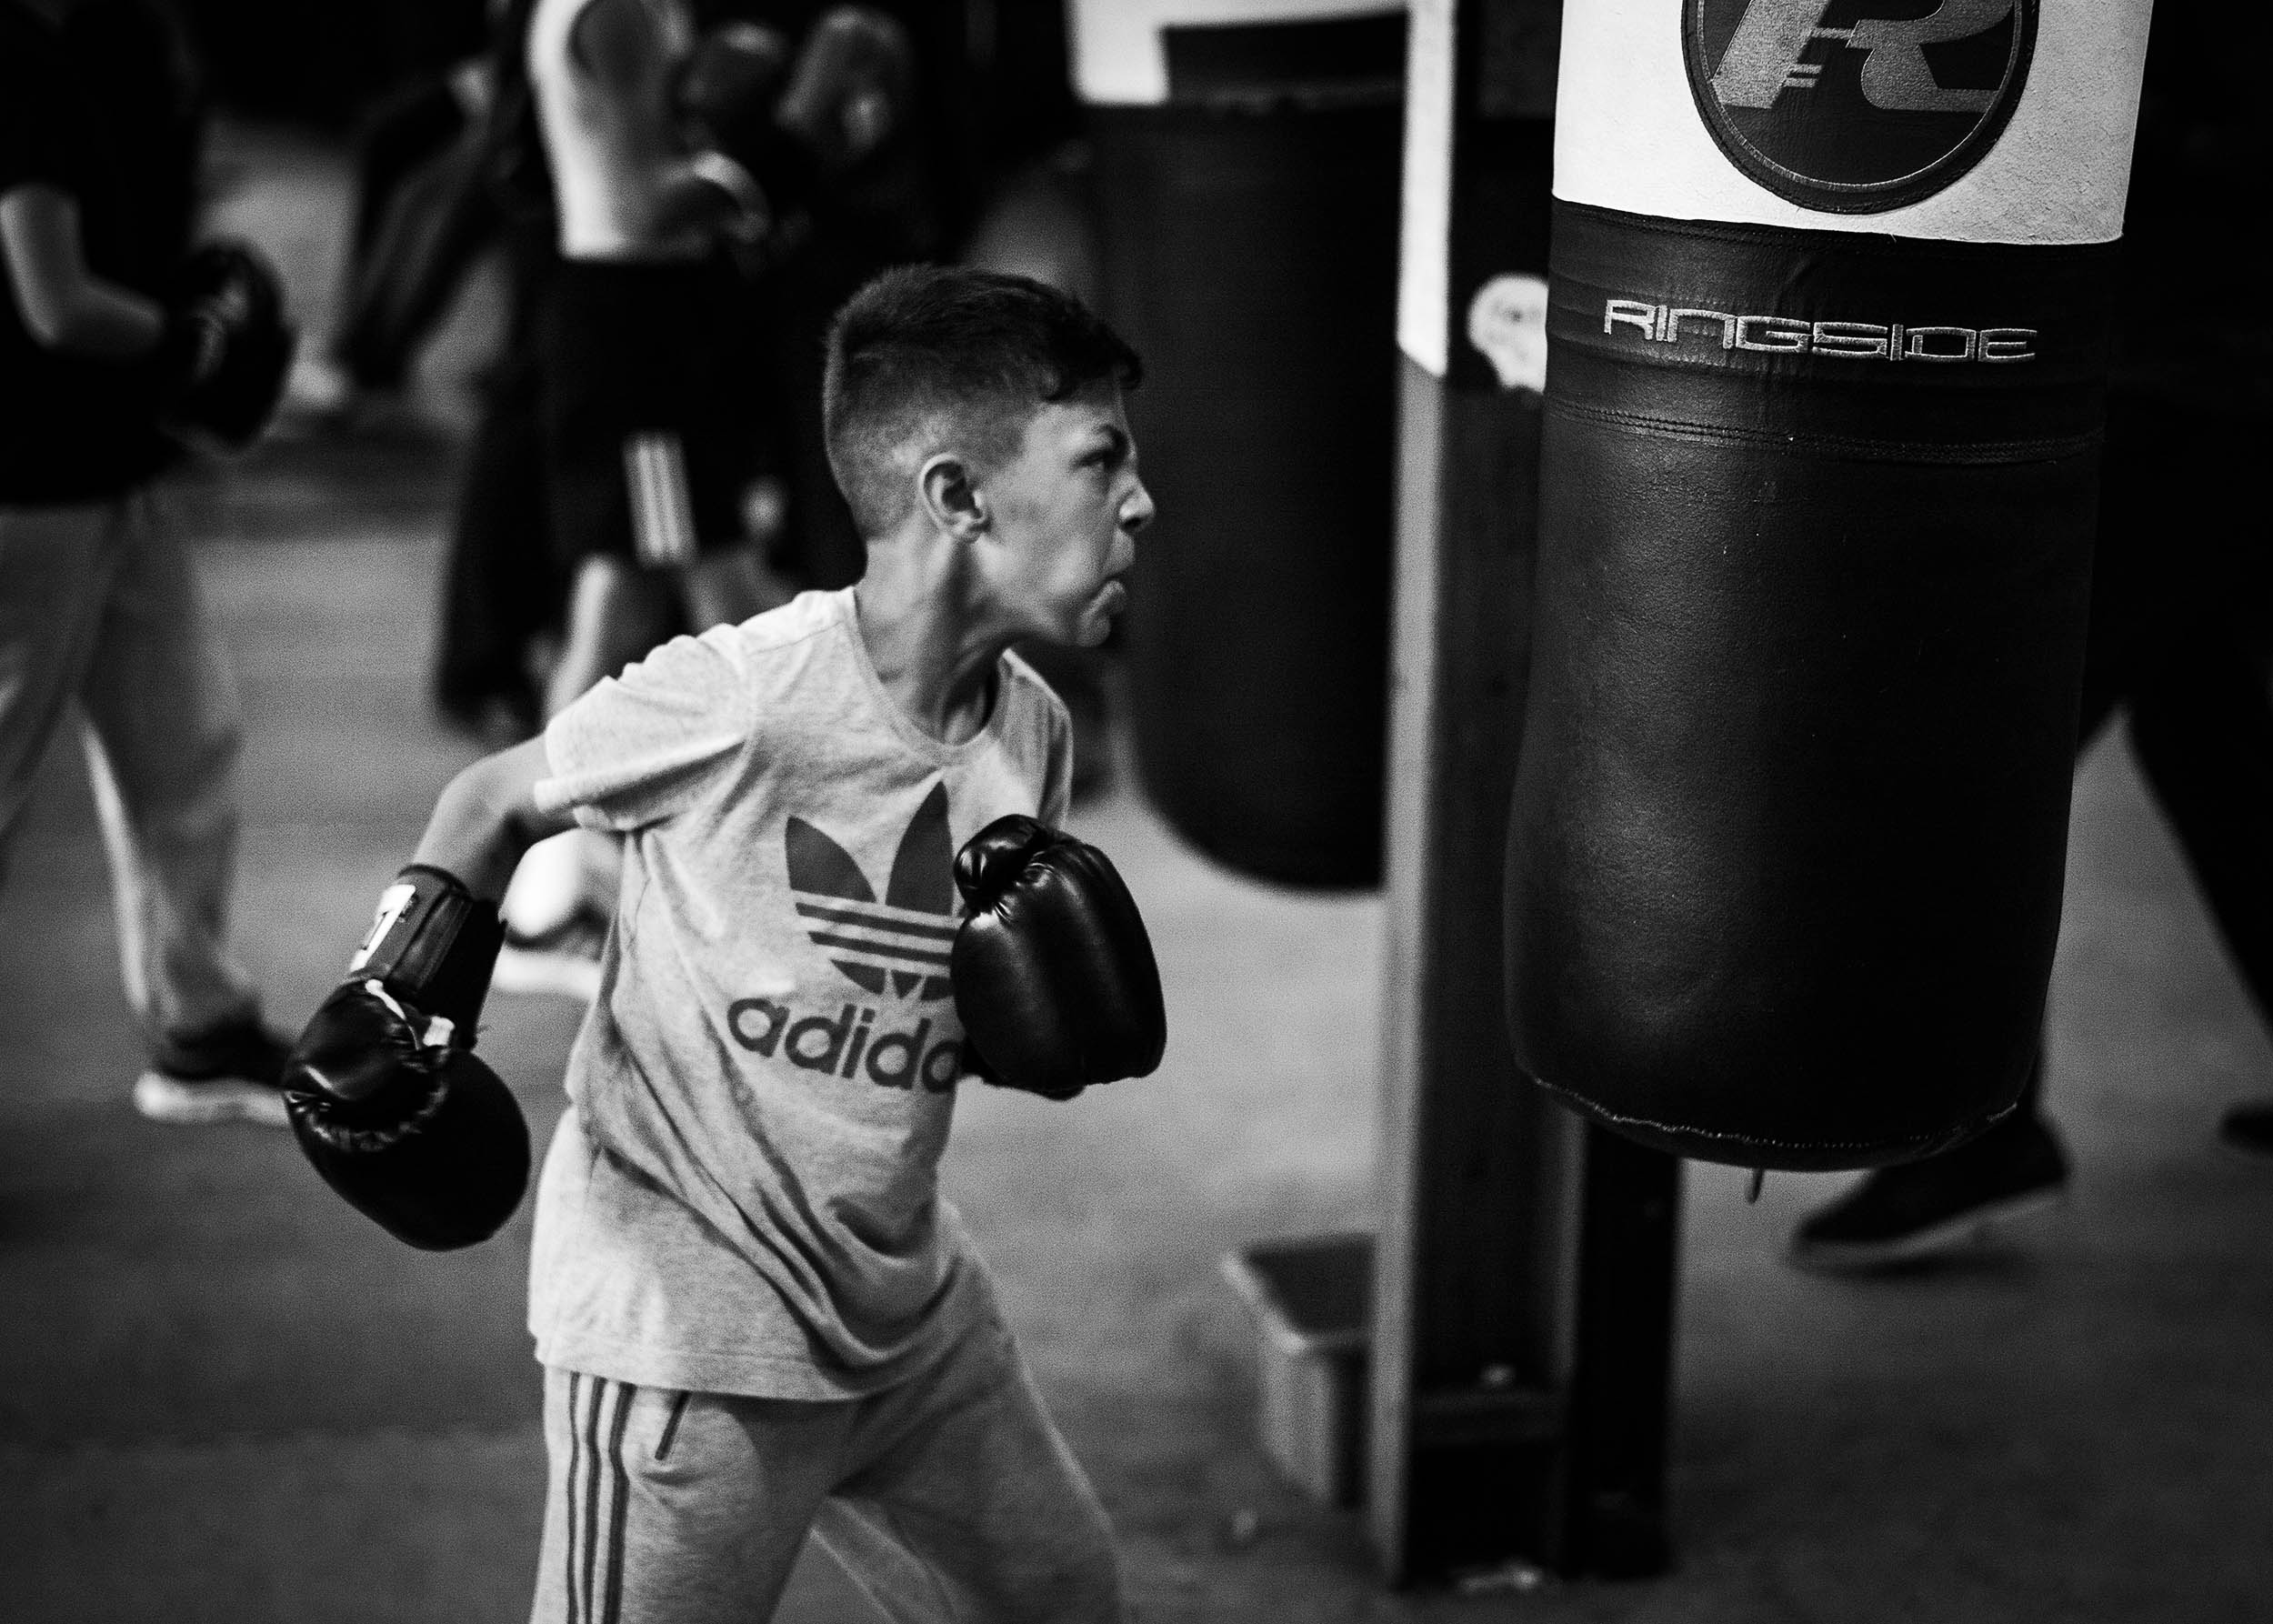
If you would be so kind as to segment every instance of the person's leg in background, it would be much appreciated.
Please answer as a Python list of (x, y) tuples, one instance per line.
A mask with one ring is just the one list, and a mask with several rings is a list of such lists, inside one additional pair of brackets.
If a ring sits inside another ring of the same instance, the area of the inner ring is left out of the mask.
[[(2261, 1020), (2273, 1030), (2273, 708), (2268, 707), (2268, 662), (2237, 638), (2202, 627), (2199, 637), (2174, 637), (2160, 652), (2133, 694), (2128, 731), (2134, 756), (2175, 834), (2205, 906)], [(2234, 1148), (2273, 1156), (2273, 1104), (2249, 1104), (2227, 1112), (2220, 1138)]]
[[(697, 633), (714, 625), (736, 623), (786, 600), (786, 596), (751, 546), (735, 545), (702, 552), (678, 565), (647, 564), (605, 552), (588, 555), (578, 566), (571, 592), (565, 649), (547, 687), (546, 715), (556, 715), (597, 682), (633, 663), (681, 627)], [(509, 941), (500, 957), (496, 985), (508, 991), (553, 991), (588, 997), (596, 993), (596, 957), (620, 872), (620, 851), (613, 838), (586, 830), (572, 830), (537, 844), (523, 857), (505, 900)]]
[(104, 599), (118, 566), (125, 523), (115, 502), (0, 509), (0, 884), (5, 883), (14, 835), (40, 765), (58, 728), (73, 712), (102, 625)]
[(351, 264), (365, 259), (376, 241), (382, 224), (403, 181), (462, 135), (472, 116), (456, 70), (448, 73), (425, 74), (380, 98), (365, 117), (355, 143), (355, 201), (350, 245)]
[[(2117, 396), (2110, 406), (2110, 427), (2141, 447), (2138, 464), (2152, 473), (2126, 492), (2142, 543), (2177, 556), (2179, 589), (2157, 618), (2154, 636), (2138, 650), (2129, 687), (2129, 740), (2141, 772), (2169, 824), (2230, 961), (2268, 1031), (2273, 1031), (2273, 550), (2264, 543), (2262, 518), (2247, 501), (2224, 499), (2261, 454), (2273, 424), (2261, 417), (2186, 410)], [(2227, 1111), (2218, 1133), (2228, 1147), (2273, 1156), (2273, 1103), (2250, 1103)]]
[(1986, 1230), (2052, 1206), (2063, 1196), (2070, 1170), (2067, 1150), (2041, 1108), (2047, 1057), (2041, 1045), (2018, 1101), (2007, 1116), (1967, 1143), (1931, 1158), (1872, 1171), (1803, 1220), (1792, 1236), (1787, 1256), (1799, 1268), (1827, 1273), (1868, 1272), (1938, 1256), (1972, 1243)]
[[(2118, 391), (2110, 400), (2078, 735), (2079, 756), (2121, 710), (2129, 710), (2132, 747), (2148, 786), (2188, 858), (2208, 909), (2262, 1013), (2273, 1010), (2273, 753), (2268, 625), (2273, 625), (2273, 567), (2235, 526), (2225, 494), (2248, 456), (2236, 441), (2243, 426)], [(2044, 1106), (2047, 1064), (2042, 1052), (2012, 1115), (1972, 1141), (1941, 1156), (1873, 1172), (1803, 1221), (1792, 1238), (1792, 1261), (1823, 1271), (1868, 1271), (1971, 1243), (1987, 1228), (2041, 1208), (2058, 1197), (2068, 1180), (2068, 1157)], [(2252, 1128), (2273, 1153), (2273, 1107), (2246, 1107), (2229, 1115), (2227, 1140), (2253, 1149)]]
[(292, 371), (285, 408), (287, 416), (310, 424), (347, 423), (366, 394), (388, 395), (400, 388), (416, 333), (399, 339), (387, 303), (389, 286), (399, 276), (383, 264), (391, 246), (398, 258), (403, 248), (400, 202), (415, 179), (449, 152), (455, 143), (469, 142), (487, 102), (486, 63), (474, 58), (444, 74), (425, 74), (381, 98), (364, 117), (355, 141), (353, 190), (349, 237), (331, 334), (323, 343), (307, 345)]
[(144, 492), (110, 505), (0, 515), (0, 565), (10, 585), (0, 617), (0, 846), (14, 822), (46, 742), (74, 705), (84, 707), (85, 750), (115, 897), (122, 976), (130, 1006), (143, 1028), (152, 1063), (135, 1086), (136, 1108), (156, 1119), (198, 1123), (238, 1118), (279, 1125), (285, 1119), (276, 1083), (285, 1046), (260, 1023), (254, 986), (227, 949), (227, 919), (238, 827), (235, 772), (242, 732), (234, 685), (204, 615), (185, 547), (161, 517), (157, 499)]
[[(755, 292), (724, 264), (631, 267), (567, 266), (549, 286), (540, 319), (549, 524), (564, 566), (573, 572), (564, 647), (545, 694), (548, 718), (676, 631), (738, 622), (786, 600), (788, 590), (766, 565), (762, 539), (746, 535), (747, 491), (777, 466), (774, 430), (756, 365)], [(612, 912), (619, 858), (613, 840), (578, 829), (540, 843), (524, 857), (504, 901), (508, 934), (494, 985), (509, 991), (552, 991), (589, 997), (597, 988), (597, 948)]]
[(242, 721), (235, 685), (204, 609), (185, 547), (165, 518), (163, 496), (145, 493), (129, 499), (127, 540), (82, 691), (88, 724), (85, 736), (117, 902), (122, 967), (129, 997), (152, 1045), (153, 1064), (136, 1084), (135, 1102), (145, 1114), (163, 1120), (204, 1121), (237, 1118), (280, 1125), (285, 1119), (276, 1083), (287, 1045), (261, 1023), (253, 983), (227, 948), (227, 935), (238, 838), (237, 766), (242, 746)]
[(484, 183), (485, 146), (479, 130), (470, 131), (406, 179), (352, 289), (332, 347), (357, 388), (367, 394), (395, 394), (403, 390), (417, 350), (446, 312), (466, 274), (498, 234), (499, 216)]
[(542, 678), (536, 652), (540, 639), (560, 636), (567, 591), (550, 536), (546, 498), (546, 446), (539, 417), (539, 365), (527, 327), (531, 277), (514, 277), (514, 312), (499, 355), (483, 383), (483, 406), (461, 474), (444, 572), (434, 690), (436, 704), (448, 719), (485, 736), (530, 737), (543, 723)]

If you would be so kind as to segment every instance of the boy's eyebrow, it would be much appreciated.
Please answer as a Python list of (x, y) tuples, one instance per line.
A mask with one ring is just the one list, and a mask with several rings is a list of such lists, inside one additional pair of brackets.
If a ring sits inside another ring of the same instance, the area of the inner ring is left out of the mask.
[(1130, 449), (1131, 442), (1129, 434), (1116, 425), (1106, 423), (1099, 426), (1106, 438), (1106, 448), (1116, 462), (1125, 458)]

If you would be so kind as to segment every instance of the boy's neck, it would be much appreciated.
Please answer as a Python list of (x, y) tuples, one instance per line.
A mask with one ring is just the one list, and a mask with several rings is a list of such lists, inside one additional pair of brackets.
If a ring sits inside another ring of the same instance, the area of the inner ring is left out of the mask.
[(858, 627), (867, 656), (888, 696), (920, 730), (947, 745), (962, 744), (985, 729), (994, 699), (993, 678), (1000, 657), (1014, 640), (1007, 633), (988, 627), (989, 617), (976, 606), (958, 547), (895, 542), (870, 546), (866, 571), (854, 589)]

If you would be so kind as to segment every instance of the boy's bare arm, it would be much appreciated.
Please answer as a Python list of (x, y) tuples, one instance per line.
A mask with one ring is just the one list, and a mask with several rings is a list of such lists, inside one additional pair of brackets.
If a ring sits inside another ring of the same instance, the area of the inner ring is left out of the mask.
[(148, 354), (158, 343), (165, 327), (165, 313), (155, 301), (95, 273), (85, 262), (79, 206), (70, 194), (37, 182), (15, 185), (0, 197), (0, 256), (26, 331), (42, 346), (65, 355), (125, 361)]
[(571, 816), (542, 811), (534, 798), (535, 785), (551, 774), (540, 737), (479, 760), (458, 774), (442, 792), (413, 860), (455, 874), (476, 897), (493, 901), (501, 897), (523, 853), (536, 841), (573, 827)]

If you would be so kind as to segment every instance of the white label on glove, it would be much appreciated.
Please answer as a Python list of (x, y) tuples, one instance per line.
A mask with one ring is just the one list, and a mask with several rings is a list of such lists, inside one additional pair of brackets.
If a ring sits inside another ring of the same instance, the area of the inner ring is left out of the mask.
[(346, 973), (353, 974), (365, 965), (392, 928), (402, 917), (416, 896), (415, 887), (406, 882), (391, 885), (382, 896), (373, 922), (346, 968)]

